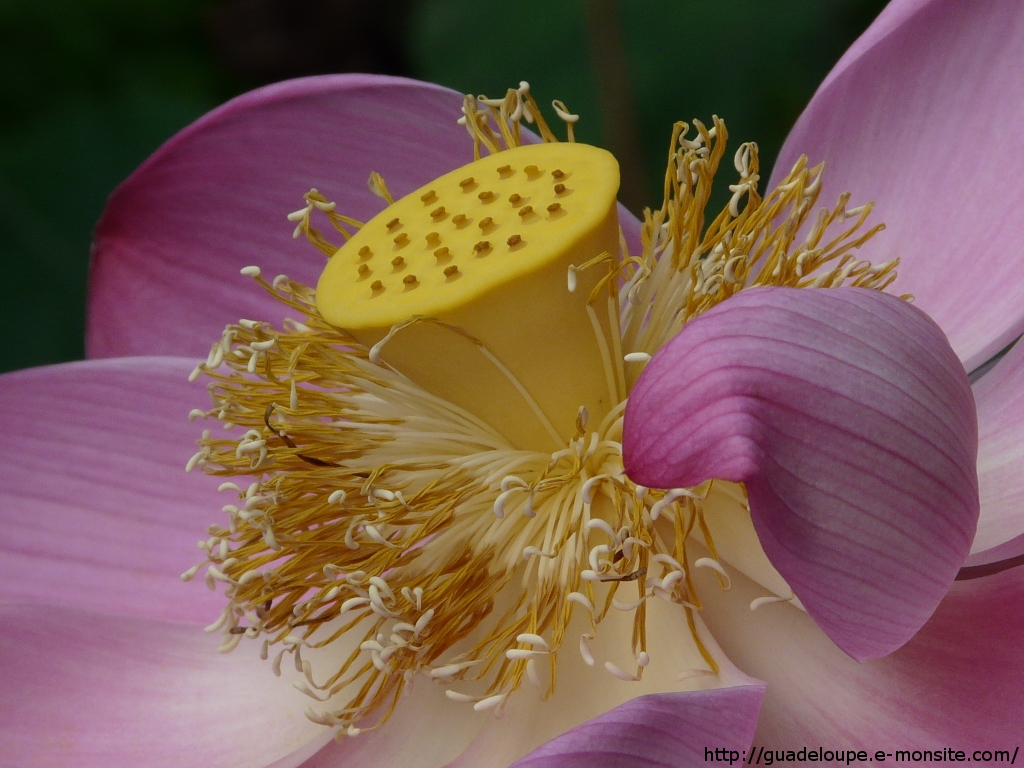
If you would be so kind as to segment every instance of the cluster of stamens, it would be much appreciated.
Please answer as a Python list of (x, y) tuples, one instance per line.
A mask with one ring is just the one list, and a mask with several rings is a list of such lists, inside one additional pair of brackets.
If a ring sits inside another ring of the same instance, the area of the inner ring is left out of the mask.
[[(716, 119), (714, 127), (677, 125), (671, 142), (664, 206), (645, 213), (642, 254), (600, 254), (570, 270), (569, 290), (581, 270), (603, 270), (588, 303), (603, 354), (611, 410), (594, 429), (584, 408), (577, 413), (575, 435), (557, 451), (517, 449), (480, 418), (429, 394), (379, 360), (379, 354), (321, 318), (312, 290), (281, 276), (268, 283), (254, 266), (243, 271), (301, 316), (280, 329), (248, 319), (229, 326), (194, 375), (209, 375), (213, 408), (192, 413), (245, 431), (238, 440), (205, 432), (189, 465), (226, 478), (252, 476), (249, 485), (225, 481), (227, 526), (212, 526), (200, 547), (207, 559), (184, 575), (191, 580), (205, 563), (208, 586), (224, 585), (229, 604), (209, 630), (223, 632), (225, 652), (245, 638), (262, 638), (262, 652), (278, 674), (284, 655), (293, 654), (300, 689), (315, 701), (306, 715), (351, 736), (385, 721), (418, 675), (446, 687), (448, 698), (500, 714), (509, 696), (528, 680), (547, 699), (554, 691), (556, 658), (570, 635), (586, 665), (598, 664), (589, 646), (610, 610), (632, 615), (631, 669), (605, 660), (606, 671), (622, 681), (640, 680), (649, 661), (645, 621), (648, 600), (662, 600), (683, 611), (708, 675), (719, 671), (697, 630), (702, 603), (693, 581), (694, 568), (710, 568), (729, 586), (703, 511), (711, 484), (691, 489), (648, 489), (634, 484), (622, 471), (621, 426), (627, 396), (644, 363), (690, 319), (749, 285), (885, 287), (895, 275), (895, 262), (874, 266), (849, 254), (877, 230), (855, 237), (871, 206), (822, 211), (802, 242), (795, 238), (818, 198), (821, 170), (800, 161), (781, 185), (763, 200), (757, 195), (757, 147), (745, 143), (734, 160), (740, 179), (728, 208), (707, 224), (703, 213), (725, 145), (725, 125)], [(570, 173), (498, 167), (498, 179), (524, 178), (518, 191), (498, 197), (487, 180), (464, 179), (465, 202), (441, 204), (434, 190), (422, 194), (422, 220), (388, 219), (383, 232), (395, 253), (359, 248), (352, 279), (369, 282), (367, 296), (417, 287), (430, 269), (454, 280), (472, 259), (491, 258), (526, 245), (530, 217), (563, 215)], [(518, 146), (519, 119), (540, 119), (532, 99), (522, 87), (500, 101), (467, 99), (464, 120), (478, 150)], [(339, 215), (314, 189), (292, 220), (318, 247), (327, 242), (309, 223), (313, 212), (325, 213), (348, 240), (359, 223)], [(451, 233), (474, 224), (483, 236), (470, 251), (446, 244)], [(854, 224), (826, 241), (829, 226), (853, 218)], [(599, 306), (615, 320), (606, 327), (596, 321)], [(556, 109), (571, 128), (576, 119), (558, 102)], [(540, 184), (554, 200), (538, 205)]]

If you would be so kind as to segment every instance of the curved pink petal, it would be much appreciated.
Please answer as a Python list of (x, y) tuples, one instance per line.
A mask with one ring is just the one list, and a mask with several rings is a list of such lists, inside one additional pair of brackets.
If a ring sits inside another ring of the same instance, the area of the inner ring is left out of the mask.
[(729, 759), (742, 765), (753, 737), (764, 687), (760, 686), (740, 686), (713, 690), (658, 694), (637, 697), (549, 742), (514, 764), (514, 768), (631, 768), (642, 765), (651, 768), (684, 768), (709, 762), (708, 751), (717, 763)]
[[(732, 591), (716, 594), (701, 613), (731, 659), (749, 673), (767, 681), (755, 743), (778, 750), (820, 746), (829, 749), (886, 750), (888, 763), (894, 762), (894, 749), (964, 750), (970, 758), (974, 749), (1007, 749), (1012, 754), (1024, 732), (1024, 568), (1016, 568), (988, 577), (954, 584), (925, 626), (904, 646), (888, 657), (857, 663), (837, 649), (803, 612), (782, 603), (751, 611), (747, 605), (765, 591), (733, 570)], [(711, 577), (697, 588), (716, 589)]]
[(914, 294), (917, 305), (937, 321), (970, 372), (1024, 331), (1024, 274), (1017, 257), (1024, 234), (1024, 219), (1018, 214), (1024, 202), (1024, 156), (1019, 150), (1018, 127), (1024, 120), (1024, 4), (1011, 0), (972, 3), (959, 0), (910, 0), (888, 9), (842, 61), (820, 88), (790, 134), (776, 164), (772, 179), (777, 181), (802, 153), (813, 162), (827, 161), (822, 200), (826, 204), (848, 189), (857, 203), (877, 200), (876, 220), (884, 221), (888, 229), (863, 249), (863, 256), (878, 262), (897, 256), (902, 259), (896, 289)]
[(746, 482), (754, 527), (766, 554), (823, 630), (845, 651), (858, 660), (886, 654), (905, 643), (930, 616), (967, 556), (979, 512), (975, 468), (977, 441), (974, 405), (966, 375), (939, 328), (921, 311), (895, 297), (863, 289), (806, 290), (769, 288), (742, 292), (694, 320), (652, 360), (631, 394), (624, 425), (624, 460), (628, 475), (641, 484), (663, 488), (693, 486), (709, 478)]
[(302, 712), (308, 700), (285, 680), (273, 676), (269, 662), (259, 660), (257, 643), (244, 643), (227, 656), (215, 652), (220, 638), (205, 633), (191, 625), (97, 614), (70, 608), (0, 605), (0, 680), (4, 680), (0, 704), (0, 760), (19, 767), (70, 765), (76, 768), (255, 766), (293, 767), (330, 738), (328, 730), (309, 721)]
[(1024, 534), (1024, 344), (1018, 343), (995, 367), (974, 384), (974, 391), (978, 409), (979, 435), (978, 473), (981, 510), (978, 528), (972, 551), (978, 553)]
[[(204, 356), (227, 322), (246, 316), (278, 322), (284, 311), (238, 270), (256, 263), (271, 277), (281, 272), (314, 286), (326, 259), (303, 239), (294, 240), (287, 214), (304, 206), (302, 195), (314, 186), (338, 205), (337, 211), (365, 222), (386, 205), (366, 188), (370, 171), (380, 171), (395, 196), (405, 195), (435, 177), (472, 160), (472, 143), (465, 129), (457, 124), (463, 96), (446, 88), (399, 78), (370, 75), (334, 75), (287, 81), (248, 93), (213, 111), (172, 138), (112, 194), (95, 234), (87, 341), (89, 357), (166, 354)], [(339, 244), (342, 237), (324, 220), (317, 226)]]
[(934, 0), (890, 0), (868, 29), (850, 46), (819, 86), (819, 90), (824, 88), (869, 50), (896, 30), (923, 7)]
[(192, 362), (170, 358), (136, 358), (83, 362), (26, 370), (0, 376), (0, 409), (4, 414), (4, 438), (0, 443), (0, 602), (27, 602), (69, 606), (152, 618), (210, 623), (223, 607), (223, 598), (210, 593), (202, 583), (183, 584), (178, 576), (202, 558), (195, 544), (217, 518), (216, 480), (199, 472), (187, 476), (183, 470), (202, 427), (187, 420), (189, 409), (209, 402), (202, 385), (187, 383)]
[[(472, 140), (458, 123), (463, 96), (444, 87), (400, 78), (371, 75), (334, 75), (288, 81), (250, 92), (218, 108), (172, 138), (113, 193), (96, 231), (91, 272), (87, 348), (89, 357), (165, 354), (203, 357), (226, 323), (248, 316), (278, 323), (286, 311), (238, 271), (249, 264), (259, 265), (269, 277), (281, 272), (313, 286), (326, 261), (304, 238), (292, 239), (293, 225), (285, 216), (303, 206), (302, 194), (315, 187), (337, 204), (338, 212), (366, 222), (386, 205), (367, 190), (370, 171), (381, 172), (396, 199), (473, 159)], [(619, 208), (627, 240), (638, 250), (639, 222)], [(315, 223), (334, 243), (342, 240), (325, 219)]]

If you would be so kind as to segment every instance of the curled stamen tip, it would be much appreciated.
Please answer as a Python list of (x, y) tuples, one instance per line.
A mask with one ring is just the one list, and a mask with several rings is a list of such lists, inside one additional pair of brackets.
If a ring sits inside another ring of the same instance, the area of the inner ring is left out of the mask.
[(610, 661), (606, 661), (604, 665), (606, 670), (615, 677), (620, 680), (630, 682), (635, 682), (641, 679), (635, 675), (626, 672)]
[(534, 633), (520, 633), (516, 638), (516, 642), (526, 644), (537, 646), (538, 645), (546, 649), (549, 647), (547, 642), (541, 635)]
[(583, 660), (587, 666), (594, 666), (595, 660), (590, 650), (588, 639), (593, 639), (593, 636), (585, 633), (580, 636), (579, 647), (580, 653)]
[(478, 712), (485, 711), (496, 707), (504, 702), (508, 694), (497, 694), (485, 698), (477, 702), (473, 705), (473, 709)]
[(793, 598), (785, 598), (777, 596), (765, 596), (754, 600), (751, 602), (749, 607), (752, 612), (757, 610), (761, 607), (765, 605), (783, 602), (788, 602)]
[(694, 566), (697, 567), (709, 568), (715, 571), (721, 576), (724, 581), (723, 589), (729, 590), (731, 583), (730, 578), (724, 567), (717, 560), (707, 557), (702, 557), (694, 561)]
[(624, 361), (629, 363), (642, 362), (644, 363), (649, 361), (652, 357), (650, 354), (642, 352), (634, 352), (624, 355)]

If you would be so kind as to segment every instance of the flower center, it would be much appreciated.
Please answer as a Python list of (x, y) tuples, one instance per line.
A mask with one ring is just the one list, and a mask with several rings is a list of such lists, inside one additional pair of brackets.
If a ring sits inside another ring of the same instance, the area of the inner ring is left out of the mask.
[(617, 191), (619, 166), (609, 152), (585, 145), (560, 143), (524, 146), (484, 158), (447, 174), (398, 201), (365, 225), (331, 258), (316, 288), (317, 306), (325, 321), (349, 331), (368, 348), (388, 339), (382, 358), (424, 389), (479, 416), (517, 448), (559, 450), (573, 435), (577, 410), (584, 405), (597, 420), (625, 395), (607, 386), (600, 345), (608, 335), (603, 327), (596, 338), (587, 309), (587, 299), (598, 278), (593, 272), (574, 294), (566, 292), (566, 270), (599, 254), (618, 251)]
[[(512, 692), (529, 682), (544, 699), (554, 695), (558, 654), (568, 652), (624, 681), (640, 680), (649, 662), (649, 601), (685, 615), (695, 668), (676, 673), (715, 675), (719, 666), (702, 637), (694, 569), (710, 568), (728, 588), (709, 518), (716, 510), (745, 508), (743, 487), (710, 482), (693, 489), (645, 489), (624, 476), (620, 440), (625, 400), (645, 361), (695, 316), (749, 285), (885, 287), (894, 277), (895, 262), (874, 266), (849, 254), (878, 229), (855, 236), (871, 208), (823, 210), (802, 243), (794, 240), (818, 197), (821, 170), (801, 160), (777, 190), (759, 197), (756, 146), (744, 144), (734, 159), (740, 178), (728, 207), (706, 225), (704, 210), (725, 145), (725, 126), (677, 125), (670, 148), (663, 207), (645, 212), (642, 253), (626, 253), (616, 217), (617, 163), (605, 151), (572, 143), (572, 117), (558, 101), (555, 110), (568, 124), (570, 143), (556, 143), (527, 90), (519, 88), (500, 101), (466, 99), (463, 117), (479, 158), (396, 202), (376, 173), (370, 185), (389, 206), (366, 225), (341, 215), (314, 189), (291, 219), (330, 259), (315, 291), (280, 276), (269, 283), (255, 266), (242, 270), (301, 316), (281, 329), (250, 319), (229, 326), (195, 373), (211, 376), (212, 409), (191, 414), (246, 429), (239, 440), (205, 434), (190, 464), (225, 477), (251, 476), (248, 484), (223, 483), (238, 499), (224, 507), (230, 525), (209, 528), (205, 581), (224, 583), (228, 604), (210, 630), (224, 632), (224, 651), (245, 637), (262, 638), (264, 659), (275, 646), (274, 670), (289, 653), (304, 680), (299, 687), (317, 702), (306, 715), (351, 736), (385, 721), (418, 675), (445, 686), (448, 698), (500, 714)], [(589, 644), (615, 615), (632, 624), (617, 661), (597, 659)], [(313, 213), (325, 214), (348, 242), (336, 249), (311, 225)], [(546, 144), (519, 146), (519, 120), (536, 120)], [(784, 584), (762, 603), (790, 598)], [(851, 218), (854, 224), (826, 237), (828, 228)]]

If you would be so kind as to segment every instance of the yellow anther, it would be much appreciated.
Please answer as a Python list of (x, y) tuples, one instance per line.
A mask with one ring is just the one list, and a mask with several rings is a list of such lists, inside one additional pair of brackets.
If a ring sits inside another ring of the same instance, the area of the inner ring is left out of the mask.
[(565, 185), (561, 183), (554, 185), (554, 192), (557, 194), (562, 194), (566, 189)]
[(478, 194), (478, 198), (485, 202), (490, 200), (494, 197), (494, 193), (491, 191), (484, 191)]
[(429, 204), (438, 198), (434, 190), (429, 190), (420, 196), (420, 200), (425, 204)]
[(485, 240), (479, 242), (474, 245), (474, 252), (481, 253), (490, 250), (491, 246), (489, 242)]
[(555, 213), (561, 209), (561, 205), (557, 202), (553, 202), (547, 206), (547, 211), (550, 213)]
[(433, 246), (440, 242), (440, 234), (436, 232), (429, 232), (426, 236), (426, 241), (429, 246)]
[(433, 255), (440, 260), (447, 260), (450, 256), (450, 252), (448, 247), (442, 247), (434, 251)]
[(461, 213), (454, 216), (452, 220), (457, 227), (461, 227), (463, 225), (467, 222), (467, 217)]
[(504, 165), (497, 168), (497, 172), (503, 177), (511, 173), (511, 165)]
[(537, 166), (532, 164), (525, 166), (524, 170), (528, 177), (533, 178), (537, 176), (540, 172)]
[(508, 199), (512, 205), (516, 205), (523, 199), (520, 195), (516, 193), (511, 194)]
[(394, 238), (394, 243), (400, 246), (405, 245), (409, 239), (408, 234), (403, 232), (398, 235)]
[(522, 242), (522, 237), (518, 234), (513, 234), (506, 241), (509, 246), (513, 246), (517, 245)]
[(412, 285), (418, 283), (417, 278), (414, 274), (410, 274), (403, 278), (403, 283), (407, 285)]
[(493, 224), (493, 219), (490, 217), (486, 217), (481, 220), (478, 224), (481, 230), (485, 230)]
[(471, 176), (464, 179), (459, 182), (459, 186), (465, 190), (474, 185), (475, 183), (474, 178)]
[(430, 215), (434, 220), (442, 218), (447, 214), (444, 206), (441, 206), (431, 211)]
[(383, 290), (383, 284), (381, 280), (375, 280), (371, 285), (371, 289), (376, 292), (377, 291)]
[(400, 218), (395, 217), (386, 224), (386, 229), (391, 230), (401, 225)]
[(443, 274), (447, 277), (451, 277), (455, 275), (460, 271), (457, 265), (450, 265), (443, 270)]
[(371, 271), (368, 265), (364, 263), (359, 266), (358, 271), (361, 276), (369, 275)]
[(552, 175), (556, 180), (561, 179), (566, 175), (561, 169), (555, 169), (552, 173)]
[(395, 268), (400, 267), (404, 264), (405, 260), (402, 256), (397, 256), (392, 259), (391, 263)]
[(522, 217), (526, 217), (533, 212), (532, 206), (527, 205), (518, 210), (518, 214)]

